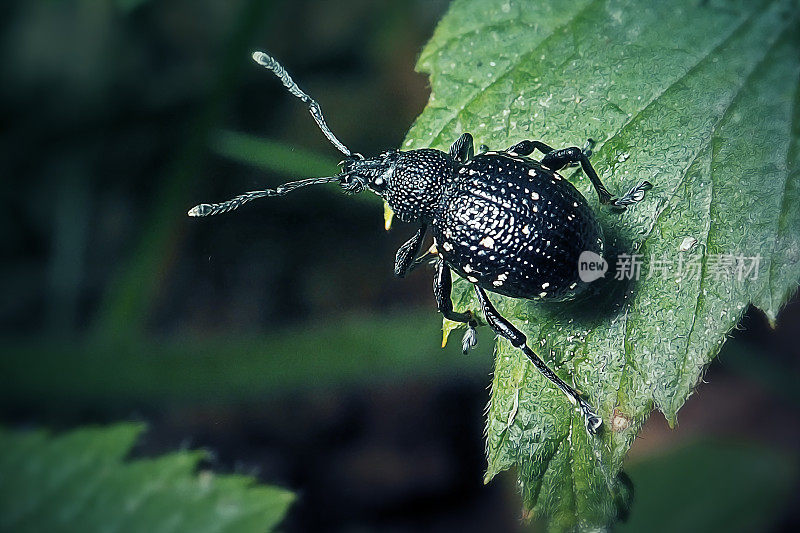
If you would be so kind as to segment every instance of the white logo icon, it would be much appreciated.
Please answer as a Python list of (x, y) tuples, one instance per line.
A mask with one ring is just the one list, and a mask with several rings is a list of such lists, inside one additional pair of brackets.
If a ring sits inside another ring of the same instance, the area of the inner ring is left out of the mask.
[(583, 251), (580, 255), (578, 261), (578, 270), (579, 278), (584, 282), (588, 283), (598, 279), (604, 276), (608, 269), (608, 263), (603, 257), (591, 251)]

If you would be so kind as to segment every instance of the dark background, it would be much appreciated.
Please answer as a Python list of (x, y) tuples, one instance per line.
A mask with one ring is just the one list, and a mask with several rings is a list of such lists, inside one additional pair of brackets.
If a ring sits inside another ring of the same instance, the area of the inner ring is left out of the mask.
[[(6, 2), (0, 7), (2, 92), (0, 142), (2, 260), (0, 422), (13, 427), (67, 428), (137, 418), (150, 426), (137, 453), (151, 455), (184, 446), (212, 449), (215, 470), (246, 472), (299, 493), (283, 530), (501, 531), (519, 528), (519, 502), (512, 473), (483, 486), (483, 423), (491, 363), (491, 337), (482, 331), (479, 350), (463, 358), (454, 346), (438, 349), (440, 320), (431, 293), (431, 270), (421, 269), (402, 281), (391, 277), (394, 252), (414, 229), (400, 224), (386, 234), (379, 201), (342, 196), (335, 185), (303, 190), (281, 199), (256, 202), (234, 215), (195, 221), (184, 216), (189, 207), (288, 180), (334, 172), (339, 153), (322, 137), (304, 107), (249, 58), (258, 47), (277, 57), (306, 91), (319, 100), (336, 135), (355, 151), (367, 154), (398, 146), (427, 100), (427, 78), (414, 72), (414, 60), (448, 6), (445, 1), (340, 2), (176, 1), (118, 0), (114, 2)], [(798, 528), (796, 460), (800, 439), (798, 391), (800, 307), (796, 300), (785, 309), (776, 330), (770, 330), (761, 312), (751, 310), (680, 415), (680, 428), (670, 432), (660, 414), (654, 414), (630, 453), (631, 475), (638, 488), (630, 529), (675, 523), (688, 531), (705, 521), (730, 532), (718, 516), (750, 512), (742, 530)], [(729, 447), (746, 441), (758, 456), (773, 457), (782, 471), (747, 471), (747, 464), (718, 466), (725, 471), (750, 472), (737, 483), (713, 484), (722, 472), (696, 470), (696, 446)], [(697, 493), (698, 509), (677, 509), (676, 495)], [(677, 476), (672, 486), (656, 473), (663, 465)], [(767, 489), (769, 506), (747, 505)]]

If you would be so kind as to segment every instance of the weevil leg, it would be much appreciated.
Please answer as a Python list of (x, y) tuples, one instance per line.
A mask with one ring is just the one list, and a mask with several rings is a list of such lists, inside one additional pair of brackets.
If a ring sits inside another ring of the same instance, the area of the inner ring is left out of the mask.
[[(540, 141), (524, 140), (509, 148), (508, 151), (513, 151), (521, 155), (530, 155), (535, 149), (546, 155), (556, 151), (554, 148)], [(582, 151), (587, 157), (591, 156), (595, 142), (592, 138), (588, 139), (584, 148)], [(576, 161), (564, 163), (566, 164), (576, 164)]]
[(595, 144), (596, 146), (596, 141), (595, 141), (591, 138), (587, 138), (587, 140), (582, 150), (582, 151), (586, 156), (587, 158), (591, 157)]
[(587, 431), (591, 434), (596, 434), (602, 424), (602, 420), (596, 413), (589, 403), (582, 399), (576, 391), (557, 376), (545, 363), (527, 344), (527, 337), (506, 319), (500, 315), (489, 299), (485, 291), (476, 284), (475, 289), (486, 321), (493, 330), (498, 334), (509, 340), (513, 346), (521, 350), (544, 376), (558, 387), (566, 395), (573, 404), (579, 406), (584, 419)]
[(395, 276), (401, 278), (411, 271), (415, 265), (415, 259), (421, 247), (427, 228), (427, 224), (422, 224), (415, 234), (397, 250), (394, 267), (394, 272)]
[(433, 286), (434, 293), (439, 311), (443, 314), (445, 318), (452, 321), (466, 323), (468, 327), (462, 340), (462, 349), (465, 355), (470, 348), (474, 347), (477, 343), (477, 338), (476, 331), (477, 323), (471, 311), (461, 312), (454, 312), (451, 299), (452, 283), (452, 279), (451, 272), (448, 266), (440, 259), (437, 263), (437, 268)]
[(413, 270), (422, 264), (427, 262), (430, 264), (434, 264), (435, 260), (432, 258), (437, 256), (432, 250), (428, 250), (414, 260), (409, 268), (409, 271)]
[(542, 165), (554, 171), (560, 170), (573, 163), (580, 163), (585, 173), (590, 179), (599, 197), (600, 202), (604, 204), (611, 204), (613, 197), (600, 180), (590, 163), (588, 157), (584, 151), (577, 147), (571, 147), (562, 149), (547, 151), (541, 161)]
[(644, 197), (644, 193), (652, 187), (651, 183), (647, 181), (642, 182), (620, 197), (613, 197), (603, 184), (589, 161), (588, 154), (592, 153), (590, 143), (585, 150), (575, 147), (570, 147), (547, 152), (541, 161), (542, 165), (554, 171), (558, 171), (571, 164), (576, 163), (580, 164), (584, 172), (588, 176), (594, 187), (601, 203), (624, 209), (628, 205), (641, 201)]
[(530, 155), (533, 151), (537, 149), (541, 152), (546, 154), (555, 150), (553, 148), (539, 141), (524, 140), (507, 149), (506, 152), (512, 152), (518, 154), (516, 155), (525, 156)]
[(465, 163), (472, 159), (474, 155), (473, 137), (468, 133), (464, 133), (456, 140), (450, 148), (449, 153), (450, 156), (461, 163)]

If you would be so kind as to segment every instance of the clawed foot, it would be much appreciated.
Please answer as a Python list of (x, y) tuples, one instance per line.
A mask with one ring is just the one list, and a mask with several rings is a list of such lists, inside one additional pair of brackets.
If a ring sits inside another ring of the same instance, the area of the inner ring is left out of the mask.
[(620, 197), (611, 199), (610, 204), (616, 208), (625, 209), (627, 205), (633, 204), (643, 200), (646, 191), (652, 189), (653, 185), (648, 181), (645, 180)]
[(580, 404), (580, 408), (583, 415), (586, 429), (589, 434), (595, 435), (601, 427), (603, 422), (601, 417), (598, 416), (590, 405), (581, 399)]
[(583, 148), (582, 149), (583, 154), (588, 158), (591, 157), (592, 153), (593, 153), (593, 149), (596, 143), (592, 138), (588, 138)]
[(475, 347), (477, 343), (477, 335), (476, 331), (475, 326), (469, 325), (462, 339), (462, 350), (465, 356), (470, 349)]

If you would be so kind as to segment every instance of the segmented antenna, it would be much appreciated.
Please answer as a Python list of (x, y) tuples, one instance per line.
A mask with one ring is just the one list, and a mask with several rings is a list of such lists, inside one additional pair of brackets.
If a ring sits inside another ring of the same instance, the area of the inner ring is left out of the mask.
[(341, 142), (335, 136), (328, 126), (325, 120), (320, 107), (318, 103), (304, 92), (298, 86), (278, 61), (265, 53), (260, 51), (255, 51), (252, 55), (253, 59), (260, 65), (272, 71), (281, 81), (291, 94), (300, 99), (308, 105), (309, 112), (323, 133), (335, 147), (347, 156), (352, 156), (351, 151)]
[(267, 189), (259, 191), (253, 191), (242, 194), (224, 202), (212, 204), (199, 204), (188, 211), (188, 215), (192, 217), (204, 217), (224, 213), (235, 210), (250, 201), (258, 198), (280, 196), (284, 195), (298, 188), (313, 185), (339, 181), (339, 177), (323, 177), (319, 178), (311, 178), (287, 183), (279, 186), (275, 189)]

